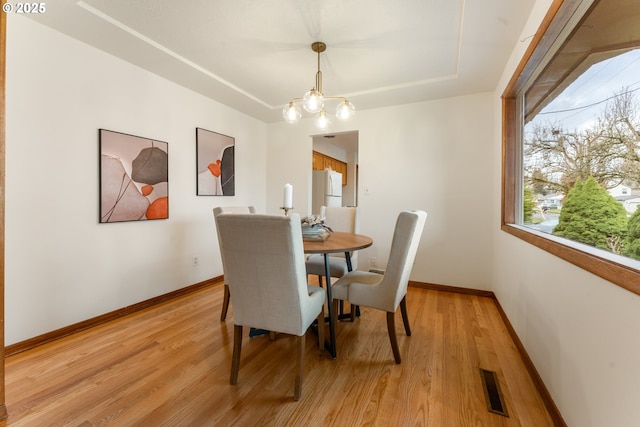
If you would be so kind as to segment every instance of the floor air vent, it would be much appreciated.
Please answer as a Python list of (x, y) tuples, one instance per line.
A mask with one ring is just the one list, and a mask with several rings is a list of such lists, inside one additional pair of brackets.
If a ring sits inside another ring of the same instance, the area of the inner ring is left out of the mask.
[(508, 417), (508, 414), (502, 396), (495, 371), (480, 369), (483, 384), (488, 408), (489, 411), (503, 416)]

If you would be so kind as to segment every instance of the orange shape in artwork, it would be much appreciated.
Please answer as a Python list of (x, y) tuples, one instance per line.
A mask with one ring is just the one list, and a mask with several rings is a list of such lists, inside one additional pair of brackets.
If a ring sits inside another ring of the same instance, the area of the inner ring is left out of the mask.
[(164, 219), (168, 218), (168, 197), (157, 198), (153, 203), (151, 203), (146, 212), (147, 219)]
[(153, 185), (146, 185), (142, 187), (141, 190), (143, 196), (148, 196), (154, 189)]
[(216, 163), (210, 163), (208, 166), (208, 168), (213, 175), (217, 177), (219, 177), (221, 173), (220, 164), (221, 164), (221, 160), (217, 160)]

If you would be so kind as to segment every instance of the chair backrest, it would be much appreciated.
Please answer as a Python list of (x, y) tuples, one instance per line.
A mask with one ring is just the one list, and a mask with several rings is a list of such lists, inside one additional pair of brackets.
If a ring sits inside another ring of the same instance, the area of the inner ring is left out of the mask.
[(218, 230), (222, 255), (225, 279), (233, 299), (235, 324), (302, 336), (317, 314), (310, 310), (300, 216), (294, 213), (288, 216), (255, 214), (223, 214), (217, 216)]
[[(217, 219), (219, 215), (223, 213), (246, 214), (254, 214), (255, 210), (254, 206), (235, 206), (231, 207), (216, 207), (213, 209), (214, 221), (216, 226), (216, 230), (218, 237), (218, 241), (220, 244), (220, 237), (218, 224)], [(221, 255), (222, 258), (222, 251), (220, 247)]]
[(324, 218), (324, 223), (330, 227), (335, 231), (358, 233), (359, 231), (359, 209), (356, 207), (327, 207), (323, 206), (320, 211), (325, 213), (322, 215)]
[[(216, 230), (218, 229), (217, 220), (218, 215), (223, 213), (246, 214), (252, 214), (256, 212), (254, 206), (235, 206), (233, 207), (217, 207), (213, 209), (214, 221), (216, 225)], [(218, 233), (218, 240), (219, 238), (219, 231)]]
[(236, 206), (234, 207), (217, 207), (213, 209), (214, 219), (218, 215), (222, 213), (255, 213), (255, 209), (254, 206)]
[(386, 297), (382, 298), (388, 306), (380, 308), (394, 313), (405, 294), (406, 295), (409, 278), (415, 259), (420, 240), (427, 217), (427, 213), (423, 211), (404, 211), (399, 214), (396, 223), (390, 253), (383, 279), (380, 284), (381, 291), (383, 289)]
[[(329, 207), (321, 206), (321, 217), (324, 217), (324, 223), (334, 231), (357, 233), (359, 232), (359, 208), (355, 207)], [(358, 252), (356, 251), (350, 254), (352, 265), (354, 270), (357, 269), (358, 257)], [(335, 253), (330, 255), (333, 256), (345, 258), (344, 253)]]

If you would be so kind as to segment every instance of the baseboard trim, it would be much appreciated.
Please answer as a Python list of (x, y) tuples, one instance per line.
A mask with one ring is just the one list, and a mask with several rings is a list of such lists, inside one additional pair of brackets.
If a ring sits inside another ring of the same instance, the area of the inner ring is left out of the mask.
[(158, 296), (151, 298), (147, 300), (106, 313), (41, 335), (10, 345), (5, 347), (5, 357), (11, 356), (76, 333), (134, 313), (196, 291), (214, 285), (223, 283), (223, 276), (219, 276)]
[(491, 298), (493, 301), (515, 345), (523, 360), (524, 365), (533, 381), (535, 386), (543, 400), (545, 406), (551, 417), (556, 427), (567, 427), (567, 425), (554, 401), (520, 339), (494, 293), (490, 291), (459, 287), (427, 283), (421, 282), (409, 281), (409, 286), (423, 289), (459, 293), (476, 296)]
[(542, 398), (545, 405), (556, 427), (568, 427), (560, 412), (551, 395), (546, 387), (533, 362), (530, 358), (524, 346), (520, 340), (512, 325), (497, 298), (494, 297), (494, 302), (505, 325), (516, 346), (531, 377)]
[(409, 281), (408, 286), (413, 287), (430, 290), (434, 290), (446, 292), (460, 293), (470, 295), (482, 297), (493, 298), (495, 299), (495, 294), (491, 291), (475, 289), (459, 287), (444, 285), (413, 281)]

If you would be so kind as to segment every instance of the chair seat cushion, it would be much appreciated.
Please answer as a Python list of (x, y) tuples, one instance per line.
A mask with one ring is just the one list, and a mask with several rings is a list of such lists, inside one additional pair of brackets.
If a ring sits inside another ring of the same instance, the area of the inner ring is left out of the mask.
[[(305, 263), (307, 275), (315, 275), (324, 276), (325, 272), (324, 255), (318, 254), (312, 254), (307, 259)], [(346, 259), (342, 257), (329, 256), (330, 270), (330, 276), (339, 278), (345, 275), (348, 271)]]
[[(361, 271), (352, 271), (339, 278), (332, 286), (332, 298), (335, 299), (351, 301), (349, 297), (349, 289), (351, 284), (359, 284), (367, 286), (374, 286), (379, 284), (383, 280), (383, 275), (376, 273)], [(353, 304), (357, 304), (354, 300)]]
[[(320, 286), (307, 285), (307, 290), (309, 295), (309, 299), (303, 302), (302, 325), (302, 331), (306, 330), (315, 319), (321, 311), (326, 299), (326, 293), (325, 289), (318, 287)], [(304, 335), (303, 331), (302, 335)]]

